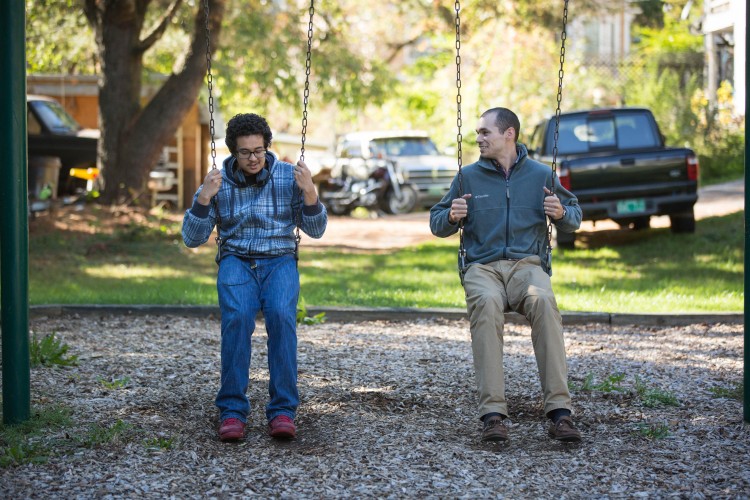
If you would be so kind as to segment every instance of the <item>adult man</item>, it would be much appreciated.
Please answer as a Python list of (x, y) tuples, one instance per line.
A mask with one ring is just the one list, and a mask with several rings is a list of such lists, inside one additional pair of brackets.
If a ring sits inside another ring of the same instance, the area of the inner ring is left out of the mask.
[(255, 328), (255, 316), (262, 310), (268, 337), (269, 397), (266, 412), (270, 436), (281, 438), (293, 438), (297, 435), (294, 420), (299, 400), (297, 385), (297, 366), (296, 309), (299, 292), (299, 276), (296, 264), (295, 224), (311, 237), (320, 239), (327, 225), (327, 212), (318, 199), (310, 171), (302, 160), (295, 165), (281, 161), (270, 150), (272, 132), (265, 119), (257, 114), (238, 114), (227, 123), (226, 143), (232, 155), (224, 161), (223, 168), (210, 171), (195, 195), (192, 207), (185, 213), (182, 232), (187, 247), (197, 247), (207, 241), (215, 225), (220, 238), (217, 256), (218, 269), (217, 286), (221, 317), (221, 384), (216, 399), (221, 421), (219, 436), (222, 441), (242, 439), (250, 408), (247, 396), (251, 350), (251, 336)]
[(503, 340), (504, 312), (511, 310), (522, 314), (530, 321), (532, 339), (543, 392), (545, 414), (552, 420), (548, 434), (559, 441), (580, 442), (581, 436), (571, 420), (571, 402), (567, 384), (567, 370), (561, 318), (551, 286), (551, 267), (548, 261), (547, 216), (553, 221), (559, 231), (574, 232), (580, 225), (582, 215), (575, 196), (561, 186), (557, 179), (552, 193), (552, 172), (549, 167), (528, 158), (526, 146), (517, 142), (520, 125), (518, 117), (507, 108), (492, 108), (482, 115), (476, 129), (480, 160), (462, 169), (462, 174), (454, 179), (449, 193), (431, 209), (430, 222), (433, 235), (446, 237), (456, 233), (463, 219), (466, 260), (462, 271), (471, 331), (473, 356), (479, 395), (479, 415), (483, 422), (482, 441), (506, 441), (508, 437), (503, 361)]

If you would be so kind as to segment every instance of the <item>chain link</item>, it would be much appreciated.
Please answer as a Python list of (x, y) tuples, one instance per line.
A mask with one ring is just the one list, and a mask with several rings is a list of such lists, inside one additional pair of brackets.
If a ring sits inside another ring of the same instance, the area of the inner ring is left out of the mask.
[(212, 161), (212, 170), (217, 168), (216, 163), (215, 129), (214, 112), (213, 85), (211, 56), (210, 35), (210, 15), (209, 0), (204, 0), (205, 26), (206, 53), (207, 71), (208, 103), (208, 107), (210, 119), (209, 121), (211, 157)]
[(307, 36), (307, 47), (305, 73), (306, 74), (304, 87), (303, 102), (303, 112), (301, 138), (301, 149), (300, 160), (304, 161), (304, 157), (307, 126), (307, 110), (309, 99), (309, 79), (311, 71), (311, 58), (312, 46), (313, 28), (314, 6), (314, 0), (311, 0), (309, 10), (309, 20)]
[[(461, 63), (460, 48), (461, 44), (460, 33), (460, 1), (456, 0), (454, 5), (456, 14), (455, 19), (456, 40), (455, 44), (456, 50), (456, 82), (457, 94), (456, 98), (457, 110), (457, 156), (458, 170), (460, 175), (462, 166), (462, 117), (461, 106), (462, 102), (461, 89)], [(459, 194), (462, 195), (461, 176), (459, 175)]]
[[(456, 0), (454, 6), (455, 11), (456, 53), (456, 83), (457, 93), (456, 97), (457, 113), (457, 159), (458, 171), (457, 176), (459, 197), (463, 196), (462, 152), (462, 117), (461, 106), (462, 102), (461, 91), (461, 61), (460, 50), (461, 42), (460, 1)], [(462, 284), (466, 263), (466, 251), (464, 241), (464, 219), (459, 220), (459, 226), (458, 230), (459, 236), (458, 265)]]
[[(557, 175), (556, 169), (557, 164), (559, 129), (564, 71), (565, 47), (565, 43), (567, 36), (566, 32), (569, 0), (564, 0), (563, 20), (561, 36), (560, 61), (560, 67), (558, 75), (558, 84), (557, 101), (555, 115), (555, 126), (553, 142), (553, 155), (551, 169), (552, 167), (552, 185), (551, 189), (553, 196), (555, 192)], [(548, 218), (547, 233), (548, 246), (547, 247), (547, 253), (548, 265), (550, 265), (551, 259), (552, 238), (553, 224), (551, 218)]]
[[(302, 118), (301, 141), (300, 161), (304, 161), (305, 147), (308, 118), (308, 114), (307, 110), (310, 92), (309, 85), (309, 79), (311, 71), (311, 59), (313, 34), (314, 4), (314, 0), (311, 0), (309, 10), (308, 8), (309, 18), (307, 37), (307, 47), (305, 67), (305, 80), (303, 96), (303, 111)], [(299, 260), (299, 246), (301, 239), (300, 229), (301, 221), (302, 200), (300, 200), (300, 206), (297, 215), (295, 234), (295, 260)]]
[[(565, 43), (567, 36), (566, 31), (568, 11), (568, 4), (569, 0), (564, 0), (563, 25), (561, 35), (560, 62), (560, 67), (558, 75), (558, 83), (557, 102), (555, 114), (555, 127), (553, 145), (553, 157), (552, 162), (553, 182), (556, 176), (556, 167), (558, 151), (559, 128), (559, 124), (561, 112), (561, 105), (563, 84), (565, 51)], [(552, 187), (554, 193), (555, 183)]]

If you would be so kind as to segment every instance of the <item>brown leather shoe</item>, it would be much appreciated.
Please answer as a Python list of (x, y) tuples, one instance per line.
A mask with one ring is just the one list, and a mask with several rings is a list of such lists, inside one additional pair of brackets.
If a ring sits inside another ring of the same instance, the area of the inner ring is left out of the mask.
[(579, 430), (575, 426), (571, 418), (572, 417), (564, 416), (559, 419), (556, 423), (551, 423), (548, 432), (551, 437), (559, 441), (572, 443), (575, 442), (580, 442), (582, 438)]
[(503, 418), (498, 416), (491, 416), (485, 420), (481, 437), (481, 441), (485, 442), (489, 441), (496, 442), (503, 442), (508, 440), (508, 429)]

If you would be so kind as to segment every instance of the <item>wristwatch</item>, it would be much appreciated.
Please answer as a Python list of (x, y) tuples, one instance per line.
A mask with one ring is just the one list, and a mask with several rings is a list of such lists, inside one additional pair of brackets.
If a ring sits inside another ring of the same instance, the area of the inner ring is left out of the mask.
[(557, 219), (558, 221), (563, 219), (565, 218), (567, 214), (567, 210), (565, 206), (563, 206), (563, 212), (562, 216), (558, 219)]

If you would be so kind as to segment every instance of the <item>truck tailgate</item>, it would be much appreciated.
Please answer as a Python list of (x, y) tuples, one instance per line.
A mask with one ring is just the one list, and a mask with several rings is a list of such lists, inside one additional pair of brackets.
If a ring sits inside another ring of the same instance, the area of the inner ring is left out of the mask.
[(690, 182), (685, 158), (693, 152), (686, 149), (670, 149), (666, 150), (621, 152), (615, 156), (605, 154), (600, 156), (565, 160), (561, 166), (569, 168), (571, 190), (580, 197), (585, 195), (587, 191), (599, 191), (616, 192), (622, 187), (628, 191), (621, 194), (626, 195), (630, 192), (643, 194), (642, 189), (654, 188), (663, 190), (668, 185), (683, 186)]

